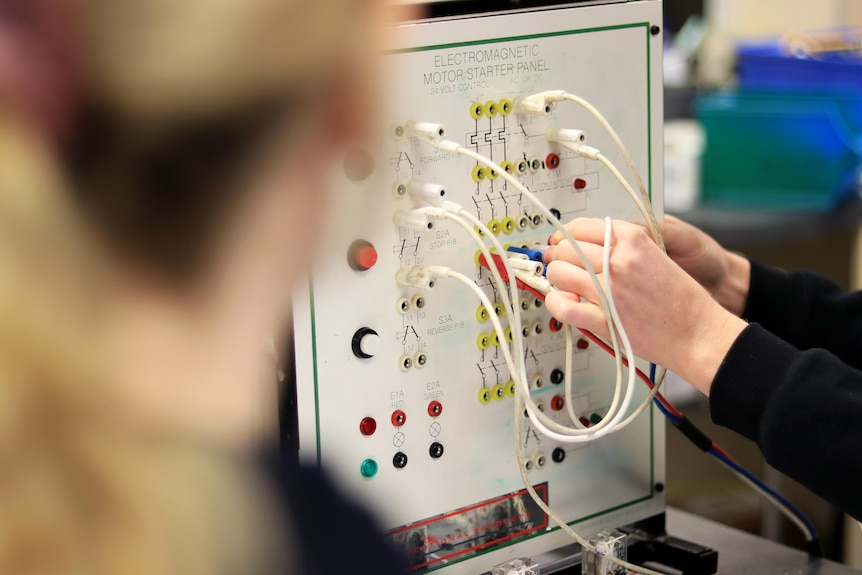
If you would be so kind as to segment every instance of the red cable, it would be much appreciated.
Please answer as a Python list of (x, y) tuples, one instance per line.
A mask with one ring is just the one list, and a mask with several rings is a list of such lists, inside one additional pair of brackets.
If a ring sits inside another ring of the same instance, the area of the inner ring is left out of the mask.
[[(577, 328), (581, 333), (602, 349), (614, 357), (616, 356), (614, 350), (600, 338), (591, 332), (580, 328)], [(668, 411), (679, 420), (685, 416), (659, 392), (656, 397)], [(527, 291), (543, 301), (545, 300), (545, 294), (529, 286), (520, 280), (516, 278), (516, 284), (519, 289)], [(502, 278), (509, 284), (509, 279), (501, 258), (498, 254), (491, 254), (495, 264)], [(637, 376), (652, 390), (655, 385), (643, 371), (635, 367)], [(728, 459), (736, 463), (733, 457), (728, 454), (721, 446), (714, 442), (711, 448), (718, 452)], [(479, 264), (490, 270), (490, 269), (483, 254), (479, 256)], [(622, 358), (622, 362), (628, 369), (629, 363), (626, 358)]]
[[(612, 356), (616, 357), (614, 350), (601, 339), (597, 336), (590, 332), (581, 328), (577, 328), (581, 333)], [(516, 284), (519, 289), (527, 291), (543, 301), (545, 300), (545, 294), (529, 286), (520, 280), (516, 278)], [(671, 414), (678, 418), (683, 414), (674, 406), (659, 392), (656, 397), (668, 410)], [(502, 262), (502, 257), (497, 254), (491, 254), (495, 264), (500, 274), (508, 284), (508, 275)], [(651, 389), (655, 386), (647, 375), (640, 369), (636, 367), (636, 375)], [(483, 254), (479, 256), (479, 264), (490, 270), (490, 269)], [(628, 360), (623, 357), (622, 362), (627, 368), (629, 367)]]

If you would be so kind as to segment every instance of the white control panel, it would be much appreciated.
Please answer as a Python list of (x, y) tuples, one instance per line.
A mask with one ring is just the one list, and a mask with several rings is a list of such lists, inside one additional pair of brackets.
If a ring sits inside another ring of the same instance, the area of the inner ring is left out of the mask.
[[(500, 298), (487, 270), (477, 265), (477, 247), (471, 235), (452, 222), (438, 220), (430, 230), (406, 225), (397, 216), (425, 204), (410, 193), (415, 185), (440, 184), (449, 200), (469, 210), (508, 246), (540, 250), (554, 229), (527, 198), (493, 172), (472, 161), (410, 137), (411, 121), (444, 124), (447, 138), (490, 158), (511, 172), (563, 221), (582, 216), (641, 220), (637, 208), (605, 167), (546, 141), (548, 126), (584, 130), (588, 141), (624, 170), (623, 158), (595, 119), (575, 104), (559, 102), (549, 116), (521, 115), (512, 106), (519, 98), (544, 90), (564, 90), (589, 100), (609, 119), (630, 151), (660, 216), (662, 205), (662, 104), (661, 37), (650, 30), (662, 20), (661, 2), (646, 0), (603, 5), (573, 6), (404, 24), (394, 28), (382, 66), (386, 79), (379, 148), (354, 156), (327, 207), (331, 217), (309, 284), (297, 294), (295, 316), (300, 456), (320, 464), (347, 493), (371, 509), (385, 526), (386, 536), (412, 565), (412, 572), (481, 573), (509, 559), (530, 556), (571, 542), (524, 492), (521, 465), (540, 496), (578, 531), (586, 535), (663, 512), (665, 504), (659, 485), (664, 482), (664, 424), (650, 407), (628, 428), (588, 444), (564, 445), (542, 436), (524, 418), (521, 436), (514, 437), (513, 381), (499, 347), (511, 344), (496, 337), (487, 315), (498, 312), (504, 327), (512, 320), (503, 306), (488, 311), (465, 285), (441, 278), (432, 289), (405, 288), (396, 281), (397, 272), (418, 266), (443, 265), (469, 276), (496, 303)], [(575, 392), (568, 398), (563, 391), (565, 339), (559, 325), (534, 296), (524, 291), (519, 306), (525, 334), (525, 360), (533, 399), (556, 421), (567, 422), (566, 402), (571, 402), (584, 425), (595, 425), (608, 409), (615, 379), (613, 358), (576, 333), (572, 371)], [(524, 459), (515, 456), (515, 441), (523, 445)], [(633, 405), (645, 398), (646, 387), (638, 390)]]

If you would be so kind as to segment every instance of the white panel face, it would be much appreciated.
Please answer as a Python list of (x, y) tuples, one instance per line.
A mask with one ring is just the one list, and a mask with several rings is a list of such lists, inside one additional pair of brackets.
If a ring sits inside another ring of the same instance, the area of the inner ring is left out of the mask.
[[(574, 103), (560, 103), (549, 117), (500, 113), (501, 104), (540, 90), (562, 89), (586, 98), (604, 113), (628, 146), (660, 214), (662, 185), (661, 38), (650, 34), (650, 25), (661, 22), (661, 4), (649, 1), (419, 23), (397, 27), (382, 66), (387, 81), (379, 150), (374, 150), (375, 174), (360, 183), (343, 178), (329, 204), (331, 219), (309, 289), (298, 294), (295, 317), (301, 457), (320, 463), (348, 493), (371, 508), (421, 572), (481, 573), (510, 558), (534, 555), (570, 541), (522, 496), (500, 500), (522, 489), (513, 431), (514, 401), (509, 395), (480, 402), (482, 390), (494, 393), (511, 380), (498, 346), (480, 350), (476, 339), (493, 333), (492, 325), (477, 319), (478, 300), (465, 286), (444, 278), (430, 291), (398, 287), (395, 272), (417, 265), (445, 265), (471, 277), (494, 299), (488, 273), (475, 264), (476, 245), (467, 233), (452, 222), (438, 222), (434, 230), (419, 232), (394, 225), (393, 214), (424, 204), (409, 195), (399, 199), (392, 189), (400, 183), (442, 183), (449, 200), (459, 203), (484, 222), (514, 223), (537, 212), (531, 202), (501, 178), (473, 181), (474, 162), (391, 132), (413, 120), (445, 124), (448, 138), (501, 162), (538, 161), (539, 169), (517, 177), (549, 207), (559, 211), (563, 220), (584, 216), (640, 220), (636, 207), (605, 168), (549, 144), (544, 137), (547, 126), (578, 128), (628, 175), (623, 159), (599, 124)], [(561, 445), (534, 432), (527, 421), (520, 441), (531, 461), (530, 479), (548, 498), (551, 507), (585, 535), (664, 511), (664, 499), (654, 486), (664, 481), (664, 428), (650, 408), (625, 430), (579, 448)], [(530, 298), (522, 321), (534, 331), (526, 340), (528, 376), (544, 381), (531, 394), (555, 420), (567, 422), (566, 410), (557, 410), (564, 387), (551, 381), (564, 366), (564, 333), (551, 330), (549, 313)], [(615, 377), (613, 360), (593, 344), (575, 351), (573, 401), (579, 416), (601, 415), (610, 403)], [(546, 243), (553, 228), (543, 218), (537, 225), (498, 234), (501, 242), (518, 246)], [(373, 245), (378, 260), (365, 272), (348, 266), (348, 254), (357, 239)], [(473, 118), (472, 103), (497, 102), (497, 115)], [(375, 331), (359, 338), (364, 357), (356, 356), (351, 342), (362, 327)], [(359, 431), (364, 418), (374, 418), (377, 427), (370, 436)], [(367, 460), (378, 464), (373, 477), (362, 477), (361, 466)], [(647, 390), (639, 388), (633, 406), (642, 400)], [(552, 154), (559, 155), (559, 167), (551, 168)], [(403, 369), (403, 358), (411, 358), (412, 368)], [(433, 415), (435, 400), (443, 411)], [(428, 360), (420, 368), (418, 353)]]

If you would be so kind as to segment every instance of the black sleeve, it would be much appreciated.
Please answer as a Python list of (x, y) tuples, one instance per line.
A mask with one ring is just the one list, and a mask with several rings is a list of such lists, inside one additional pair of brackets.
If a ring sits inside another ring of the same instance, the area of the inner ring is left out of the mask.
[(710, 408), (713, 421), (744, 435), (759, 445), (768, 463), (857, 519), (862, 521), (862, 372), (847, 365), (834, 355), (822, 349), (800, 351), (756, 324), (750, 324), (739, 336), (725, 358), (712, 384), (710, 395)]
[(811, 272), (799, 271), (787, 274), (752, 261), (749, 293), (743, 317), (748, 321), (758, 323), (777, 336), (800, 350), (819, 348), (826, 349), (851, 366), (862, 369), (862, 292), (846, 292), (827, 278)]
[(263, 469), (275, 485), (297, 534), (303, 575), (330, 575), (338, 573), (349, 573), (359, 575), (401, 575), (407, 571), (407, 564), (384, 543), (382, 530), (365, 510), (336, 489), (329, 478), (317, 468), (299, 464), (292, 458), (283, 457), (274, 450), (263, 454), (261, 461)]

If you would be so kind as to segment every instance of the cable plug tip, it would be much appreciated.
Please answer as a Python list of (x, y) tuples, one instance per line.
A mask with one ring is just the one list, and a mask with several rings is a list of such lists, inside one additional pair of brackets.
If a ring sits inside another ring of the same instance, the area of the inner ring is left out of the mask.
[(424, 141), (437, 146), (445, 136), (446, 132), (445, 126), (441, 124), (424, 122), (417, 122), (411, 121), (406, 124), (407, 131), (410, 136)]

